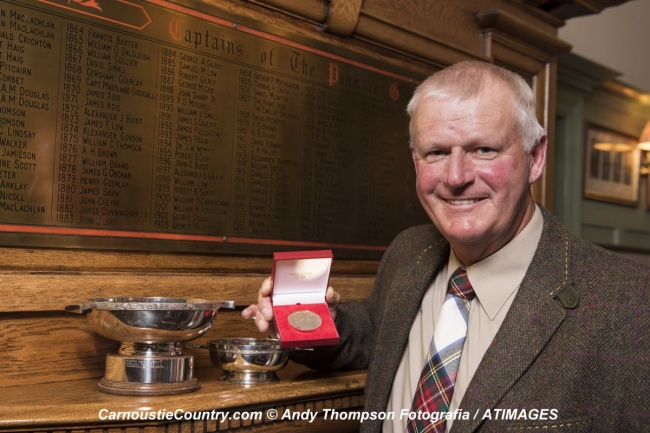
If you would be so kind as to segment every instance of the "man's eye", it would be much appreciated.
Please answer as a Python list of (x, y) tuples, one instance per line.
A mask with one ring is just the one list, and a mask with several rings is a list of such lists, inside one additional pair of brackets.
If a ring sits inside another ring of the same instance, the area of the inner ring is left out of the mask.
[(474, 153), (477, 157), (486, 158), (492, 158), (496, 156), (497, 152), (494, 148), (483, 146), (474, 149)]

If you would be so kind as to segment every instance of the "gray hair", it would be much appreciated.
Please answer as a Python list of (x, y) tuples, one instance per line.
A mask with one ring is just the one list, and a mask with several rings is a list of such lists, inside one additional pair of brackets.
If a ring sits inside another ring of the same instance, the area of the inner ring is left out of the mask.
[(413, 119), (416, 109), (422, 100), (436, 99), (440, 100), (449, 99), (466, 99), (476, 96), (485, 86), (490, 84), (490, 80), (497, 80), (509, 88), (514, 99), (517, 116), (515, 127), (526, 153), (530, 153), (546, 134), (544, 129), (539, 123), (536, 116), (535, 102), (535, 96), (531, 88), (521, 76), (504, 68), (486, 62), (471, 60), (457, 63), (430, 76), (417, 87), (407, 107), (407, 112), (411, 119), (409, 126), (411, 148), (413, 148), (416, 137)]

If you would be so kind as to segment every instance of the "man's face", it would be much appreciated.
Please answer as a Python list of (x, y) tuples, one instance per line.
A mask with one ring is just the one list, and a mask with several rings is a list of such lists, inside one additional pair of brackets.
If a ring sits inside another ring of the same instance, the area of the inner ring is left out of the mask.
[(450, 243), (461, 261), (469, 265), (490, 255), (506, 244), (528, 223), (535, 209), (528, 187), (541, 176), (545, 164), (546, 142), (540, 143), (531, 154), (526, 154), (515, 130), (515, 106), (510, 94), (502, 85), (489, 85), (480, 95), (468, 100), (422, 100), (414, 115), (415, 140), (413, 154), (416, 172), (416, 188), (420, 201), (432, 221)]

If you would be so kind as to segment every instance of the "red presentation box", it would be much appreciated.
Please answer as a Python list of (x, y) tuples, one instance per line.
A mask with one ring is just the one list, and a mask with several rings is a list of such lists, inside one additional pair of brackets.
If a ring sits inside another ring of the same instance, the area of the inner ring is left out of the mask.
[(325, 299), (333, 256), (331, 250), (317, 250), (315, 251), (281, 252), (274, 253), (273, 267), (272, 271), (273, 287), (271, 295), (273, 307), (275, 325), (282, 348), (319, 346), (337, 344), (339, 340), (339, 335)]

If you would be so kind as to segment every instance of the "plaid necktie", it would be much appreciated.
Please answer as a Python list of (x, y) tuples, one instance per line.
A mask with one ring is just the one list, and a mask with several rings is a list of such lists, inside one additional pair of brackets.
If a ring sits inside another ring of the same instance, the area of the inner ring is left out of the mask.
[(461, 354), (466, 335), (470, 301), (474, 296), (474, 291), (469, 281), (465, 268), (455, 270), (450, 279), (448, 289), (430, 346), (429, 357), (425, 364), (418, 383), (411, 408), (413, 420), (409, 419), (407, 426), (407, 433), (439, 433), (445, 431), (445, 422), (444, 413), (448, 411), (453, 392)]

